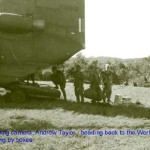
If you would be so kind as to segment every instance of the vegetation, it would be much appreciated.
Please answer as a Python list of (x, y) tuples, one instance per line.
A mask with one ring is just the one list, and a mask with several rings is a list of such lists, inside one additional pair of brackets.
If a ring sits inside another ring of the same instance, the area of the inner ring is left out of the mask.
[[(11, 109), (16, 109), (21, 110), (25, 109), (30, 110), (51, 110), (55, 109), (60, 108), (66, 111), (73, 111), (74, 113), (92, 115), (100, 115), (108, 117), (115, 117), (119, 115), (134, 118), (145, 118), (150, 119), (150, 108), (143, 107), (146, 106), (150, 106), (150, 102), (149, 101), (150, 97), (148, 88), (137, 87), (123, 86), (118, 86), (120, 85), (113, 86), (112, 91), (111, 101), (113, 102), (116, 94), (119, 94), (126, 97), (127, 96), (132, 98), (132, 100), (133, 104), (127, 105), (121, 105), (113, 106), (106, 104), (101, 103), (95, 104), (91, 104), (91, 100), (85, 98), (85, 103), (77, 103), (75, 100), (74, 87), (72, 83), (67, 83), (66, 88), (68, 102), (62, 101), (64, 100), (43, 99), (31, 98), (29, 99), (25, 102), (18, 103), (8, 102), (9, 101), (8, 99), (6, 103), (5, 100), (1, 100), (0, 107), (2, 109), (10, 110)], [(139, 101), (139, 102), (144, 105), (135, 105), (135, 101)], [(84, 88), (87, 89), (89, 85), (85, 83)], [(47, 84), (52, 85), (52, 83), (51, 82), (47, 82)]]
[(81, 65), (82, 70), (84, 71), (87, 76), (88, 67), (93, 63), (101, 70), (103, 70), (106, 63), (111, 65), (112, 75), (113, 83), (116, 84), (122, 84), (126, 81), (130, 83), (128, 84), (132, 84), (133, 82), (137, 82), (139, 86), (143, 86), (145, 76), (150, 82), (150, 57), (134, 59), (122, 59), (106, 57), (95, 57), (97, 58), (92, 57), (86, 58), (80, 53), (74, 58), (70, 58), (69, 60), (65, 62), (63, 66), (67, 76), (67, 79), (70, 75), (70, 72), (73, 67), (77, 64)]
[(36, 109), (40, 110), (44, 109), (46, 110), (58, 108), (61, 108), (67, 111), (73, 111), (79, 114), (87, 114), (107, 116), (114, 117), (119, 115), (128, 117), (137, 118), (145, 118), (150, 119), (150, 108), (138, 107), (137, 106), (133, 104), (129, 105), (121, 105), (113, 106), (106, 104), (101, 103), (97, 104), (85, 103), (81, 104), (76, 102), (69, 101), (71, 102), (65, 102), (61, 100), (50, 101), (48, 100), (43, 100), (41, 103), (41, 100), (33, 99), (29, 101), (31, 102), (17, 103), (18, 104), (10, 103), (2, 103), (0, 104), (0, 108), (5, 109), (29, 109), (36, 110)]
[[(79, 103), (75, 102), (75, 98), (73, 90), (73, 83), (67, 83), (66, 89), (69, 102), (61, 100), (37, 99), (33, 98), (23, 103), (17, 103), (7, 102), (3, 99), (1, 99), (0, 108), (0, 130), (3, 131), (9, 130), (10, 131), (14, 130), (18, 131), (31, 130), (33, 135), (12, 135), (8, 137), (15, 139), (19, 138), (19, 140), (33, 139), (32, 143), (22, 142), (24, 141), (12, 143), (0, 144), (0, 148), (5, 150), (10, 149), (30, 149), (28, 150), (36, 149), (53, 150), (57, 149), (66, 150), (74, 150), (81, 149), (85, 150), (90, 149), (90, 150), (97, 149), (134, 149), (138, 150), (145, 149), (149, 149), (149, 145), (150, 135), (129, 135), (125, 134), (124, 136), (118, 134), (117, 136), (113, 135), (104, 135), (101, 137), (98, 135), (80, 135), (81, 130), (92, 131), (99, 130), (104, 133), (106, 130), (111, 131), (115, 130), (118, 132), (121, 130), (125, 132), (131, 130), (135, 131), (140, 130), (149, 131), (150, 121), (150, 108), (135, 104), (136, 100), (140, 101), (143, 104), (149, 106), (149, 101), (150, 97), (148, 88), (128, 86), (123, 86), (117, 85), (113, 86), (112, 95), (111, 99), (113, 102), (115, 94), (119, 94), (131, 97), (134, 103), (127, 105), (119, 105), (113, 106), (101, 103), (95, 104), (91, 104), (89, 99), (85, 99), (85, 103)], [(69, 78), (71, 69), (77, 64), (81, 65), (82, 69), (85, 73), (87, 75), (89, 65), (93, 64), (100, 68), (100, 72), (104, 68), (104, 64), (107, 63), (111, 64), (112, 74), (114, 84), (121, 84), (127, 80), (132, 83), (133, 81), (138, 82), (143, 81), (145, 76), (150, 81), (150, 57), (141, 59), (133, 59), (125, 60), (114, 58), (98, 57), (100, 58), (86, 58), (80, 54), (75, 57), (77, 58), (72, 58), (65, 62), (60, 68), (64, 68), (67, 78)], [(55, 136), (51, 135), (35, 135), (36, 130), (56, 130), (54, 131), (65, 130), (67, 131), (72, 130), (77, 133), (73, 136), (69, 136), (59, 135)], [(48, 80), (50, 69), (47, 69), (45, 80)], [(1, 143), (3, 138), (9, 138), (3, 135), (0, 135)], [(89, 85), (85, 84), (85, 90)]]
[[(82, 70), (85, 75), (85, 80), (88, 80), (88, 73), (89, 67), (90, 65), (94, 65), (98, 67), (100, 72), (104, 69), (105, 64), (110, 64), (112, 72), (112, 76), (113, 84), (120, 85), (118, 84), (123, 84), (124, 82), (128, 82), (131, 86), (135, 81), (138, 85), (139, 86), (144, 86), (144, 81), (146, 77), (149, 82), (150, 82), (150, 55), (149, 57), (133, 59), (123, 59), (107, 57), (91, 57), (87, 58), (83, 55), (80, 53), (79, 52), (76, 56), (76, 57), (71, 58), (62, 64), (58, 66), (60, 68), (59, 69), (63, 70), (66, 75), (66, 79), (71, 78), (71, 74), (74, 67), (78, 64), (81, 66)], [(36, 79), (38, 80), (42, 80), (46, 81), (50, 80), (51, 71), (51, 67), (49, 67), (49, 68), (41, 70), (36, 75)]]
[[(149, 131), (150, 121), (150, 108), (146, 108), (142, 106), (138, 106), (133, 104), (127, 105), (121, 105), (113, 106), (101, 104), (92, 104), (87, 99), (85, 103), (78, 103), (71, 100), (75, 100), (73, 90), (73, 83), (67, 83), (67, 92), (69, 103), (62, 100), (38, 99), (33, 98), (28, 100), (27, 102), (19, 103), (9, 103), (2, 99), (0, 105), (0, 131), (32, 131), (32, 135), (14, 135), (6, 136), (1, 134), (0, 139), (14, 138), (15, 142), (13, 144), (11, 143), (0, 144), (0, 149), (6, 150), (17, 149), (27, 149), (31, 150), (34, 149), (51, 150), (49, 149), (55, 150), (59, 149), (64, 150), (73, 150), (82, 149), (84, 150), (91, 149), (91, 150), (100, 148), (105, 150), (108, 149), (134, 149), (138, 150), (145, 149), (149, 149), (149, 145), (150, 135), (137, 135), (137, 133), (134, 135), (105, 135), (101, 136), (97, 135), (80, 135), (81, 130), (88, 131), (101, 131), (103, 132), (108, 131), (112, 132), (115, 130), (119, 133), (120, 130), (124, 131), (131, 130), (135, 132), (139, 130)], [(133, 96), (133, 100), (137, 97), (142, 103), (149, 102), (149, 89), (140, 87), (121, 86), (117, 86), (113, 86), (113, 96), (117, 93), (123, 93), (128, 95)], [(37, 135), (34, 133), (38, 130), (39, 131), (57, 131), (61, 130), (66, 131), (74, 131), (77, 133), (74, 135), (67, 135), (69, 136), (59, 134), (55, 135)], [(24, 142), (29, 139), (33, 142)], [(16, 142), (16, 138), (20, 140), (20, 142)], [(46, 83), (50, 84), (49, 82)]]

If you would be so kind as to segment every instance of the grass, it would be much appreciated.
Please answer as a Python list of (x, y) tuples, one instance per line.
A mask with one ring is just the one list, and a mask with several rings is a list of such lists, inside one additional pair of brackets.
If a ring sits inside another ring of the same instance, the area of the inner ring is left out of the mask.
[[(16, 138), (32, 138), (34, 142), (30, 143), (16, 143), (12, 144), (8, 143), (6, 144), (0, 145), (0, 149), (5, 149), (3, 150), (10, 149), (41, 149), (48, 150), (52, 149), (57, 150), (55, 149), (66, 150), (76, 150), (80, 149), (87, 150), (91, 149), (92, 150), (98, 150), (100, 146), (102, 150), (111, 149), (109, 150), (118, 149), (124, 150), (127, 149), (129, 150), (134, 149), (138, 150), (145, 149), (149, 149), (149, 142), (150, 136), (145, 136), (129, 135), (121, 136), (119, 135), (115, 136), (103, 135), (102, 137), (96, 136), (89, 136), (78, 134), (80, 130), (99, 130), (104, 132), (106, 130), (117, 130), (117, 131), (121, 130), (125, 131), (129, 129), (135, 131), (139, 129), (148, 130), (150, 125), (150, 121), (145, 119), (135, 119), (121, 116), (111, 117), (98, 115), (80, 114), (73, 111), (67, 111), (63, 109), (59, 108), (55, 109), (43, 110), (45, 109), (35, 109), (31, 110), (25, 109), (10, 109), (0, 110), (0, 118), (5, 120), (1, 120), (0, 123), (1, 130), (17, 130), (21, 131), (28, 130), (33, 131), (33, 135), (12, 135), (8, 137), (15, 139)], [(36, 129), (39, 130), (57, 130), (61, 129), (66, 130), (74, 130), (78, 133), (74, 136), (64, 136), (56, 135), (58, 136), (42, 135), (35, 135), (34, 133)], [(0, 135), (0, 139), (5, 136)], [(6, 125), (10, 125), (7, 128)]]
[(0, 119), (1, 117), (0, 126), (0, 130), (33, 130), (40, 129), (38, 130), (45, 129), (97, 129), (108, 128), (106, 129), (117, 128), (121, 129), (124, 128), (130, 128), (134, 129), (141, 128), (149, 128), (150, 124), (150, 123), (147, 119), (143, 118), (132, 118), (121, 116), (117, 116), (113, 117), (111, 116), (107, 116), (88, 114), (82, 114), (76, 113), (73, 111), (67, 111), (63, 109), (59, 108), (55, 109), (51, 109), (49, 110), (41, 109), (42, 110), (37, 109), (33, 110), (29, 109), (12, 109), (0, 110)]
[(139, 107), (135, 105), (121, 105), (113, 106), (106, 104), (101, 103), (95, 104), (87, 103), (78, 103), (70, 101), (66, 102), (62, 100), (57, 100), (53, 101), (47, 100), (42, 100), (41, 102), (41, 99), (37, 100), (38, 99), (33, 99), (28, 102), (20, 103), (0, 103), (0, 108), (3, 109), (32, 109), (32, 110), (36, 109), (41, 110), (39, 109), (44, 109), (48, 110), (50, 109), (61, 108), (67, 111), (72, 111), (76, 113), (83, 114), (101, 115), (106, 116), (110, 116), (114, 117), (120, 115), (128, 117), (137, 118), (145, 118), (150, 119), (150, 108), (140, 107)]
[[(41, 130), (56, 130), (60, 129), (67, 130), (73, 130), (77, 131), (84, 130), (124, 130), (124, 131), (128, 129), (133, 130), (143, 129), (144, 130), (149, 130), (150, 124), (150, 107), (140, 107), (133, 104), (131, 105), (121, 105), (113, 106), (101, 104), (91, 104), (89, 99), (85, 99), (85, 103), (77, 103), (74, 96), (73, 85), (69, 83), (66, 88), (69, 101), (67, 102), (61, 100), (35, 99), (33, 98), (26, 102), (22, 103), (9, 103), (1, 100), (0, 107), (0, 130), (16, 130), (20, 131), (25, 130), (31, 130), (34, 132), (36, 129)], [(124, 150), (129, 149), (134, 149), (138, 150), (145, 149), (145, 150), (149, 149), (149, 144), (150, 136), (136, 136), (138, 135), (130, 136), (110, 136), (106, 135), (100, 138), (99, 136), (83, 136), (79, 135), (70, 137), (71, 136), (38, 136), (33, 135), (29, 136), (25, 136), (25, 138), (33, 138), (33, 143), (24, 143), (6, 144), (0, 145), (0, 149), (19, 149), (30, 149), (28, 150), (37, 149), (48, 150), (52, 149), (54, 150), (58, 149), (63, 150), (77, 150), (81, 149), (86, 150), (97, 150), (101, 148), (103, 150), (109, 149), (111, 150), (116, 149), (120, 149)], [(139, 100), (143, 105), (149, 106), (149, 101), (150, 97), (148, 88), (114, 86), (112, 95), (111, 99), (113, 102), (115, 94), (119, 94), (132, 97), (132, 102)], [(10, 136), (13, 138), (20, 138), (23, 136), (19, 135), (20, 136)], [(89, 87), (85, 84), (85, 88)], [(1, 134), (0, 138), (3, 137)]]
[(42, 121), (34, 119), (35, 120), (29, 120), (31, 121), (27, 120), (24, 120), (20, 121), (22, 120), (13, 121), (10, 123), (11, 129), (18, 131), (22, 131), (24, 130), (31, 131), (35, 131), (36, 129), (40, 130), (45, 129), (56, 129), (56, 127), (49, 122), (49, 123), (45, 121)]

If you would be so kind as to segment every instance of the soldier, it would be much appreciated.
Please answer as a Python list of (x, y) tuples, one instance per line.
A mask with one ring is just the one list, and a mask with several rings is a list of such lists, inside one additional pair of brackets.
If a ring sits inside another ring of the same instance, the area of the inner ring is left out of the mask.
[[(81, 68), (79, 64), (78, 66), (77, 64), (76, 69), (73, 74), (74, 78), (74, 89), (77, 102), (83, 102), (84, 102), (84, 98), (83, 94), (84, 90), (83, 83), (84, 79), (83, 74), (81, 71)], [(81, 97), (81, 101), (80, 100)]]
[(102, 99), (102, 91), (99, 85), (101, 84), (101, 78), (100, 77), (96, 66), (90, 66), (90, 70), (89, 77), (91, 90), (92, 90), (96, 93), (96, 97), (93, 99), (92, 100), (93, 104), (94, 102), (95, 104), (96, 100), (101, 101)]
[(35, 74), (33, 73), (27, 76), (27, 84), (29, 84), (29, 80), (31, 80), (33, 85), (35, 85)]
[(148, 80), (146, 76), (144, 76), (144, 82), (147, 83), (148, 83)]
[(104, 103), (106, 99), (107, 97), (107, 101), (109, 104), (110, 100), (110, 99), (112, 91), (112, 83), (111, 76), (110, 65), (106, 64), (105, 67), (105, 69), (102, 73), (104, 88), (103, 89), (103, 93)]
[(57, 87), (54, 87), (58, 89), (58, 85), (59, 85), (61, 90), (63, 94), (64, 100), (67, 100), (66, 95), (65, 87), (66, 83), (66, 81), (64, 73), (60, 70), (58, 70), (56, 66), (53, 66), (52, 69), (53, 75), (52, 73), (51, 79), (56, 86)]

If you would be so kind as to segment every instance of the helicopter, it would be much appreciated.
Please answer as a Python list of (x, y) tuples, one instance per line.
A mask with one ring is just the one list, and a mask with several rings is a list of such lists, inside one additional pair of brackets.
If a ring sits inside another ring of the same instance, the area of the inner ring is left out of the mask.
[[(85, 48), (85, 29), (84, 0), (19, 0), (0, 0), (0, 86), (9, 90), (17, 97), (19, 83), (23, 81), (30, 75), (34, 73), (41, 68), (45, 68), (51, 65), (54, 65), (62, 63), (79, 51)], [(18, 96), (24, 93), (20, 94), (21, 90), (18, 95)]]

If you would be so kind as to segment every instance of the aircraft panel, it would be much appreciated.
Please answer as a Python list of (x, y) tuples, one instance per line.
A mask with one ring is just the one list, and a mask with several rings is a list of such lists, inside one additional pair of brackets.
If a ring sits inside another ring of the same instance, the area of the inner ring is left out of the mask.
[[(0, 66), (1, 64), (0, 70), (3, 72), (3, 76), (0, 74), (0, 84), (5, 76), (9, 76), (9, 80), (15, 80), (15, 78), (20, 78), (27, 75), (27, 74), (32, 73), (37, 69), (49, 65), (58, 64), (63, 62), (69, 58), (77, 52), (84, 48), (85, 43), (84, 38), (84, 0), (2, 0), (0, 3)], [(22, 71), (27, 73), (21, 74), (22, 70), (20, 67), (23, 67), (28, 66)], [(7, 67), (13, 68), (15, 71), (11, 70)], [(11, 77), (11, 72), (13, 72), (13, 77)], [(9, 69), (9, 73), (7, 70)]]

